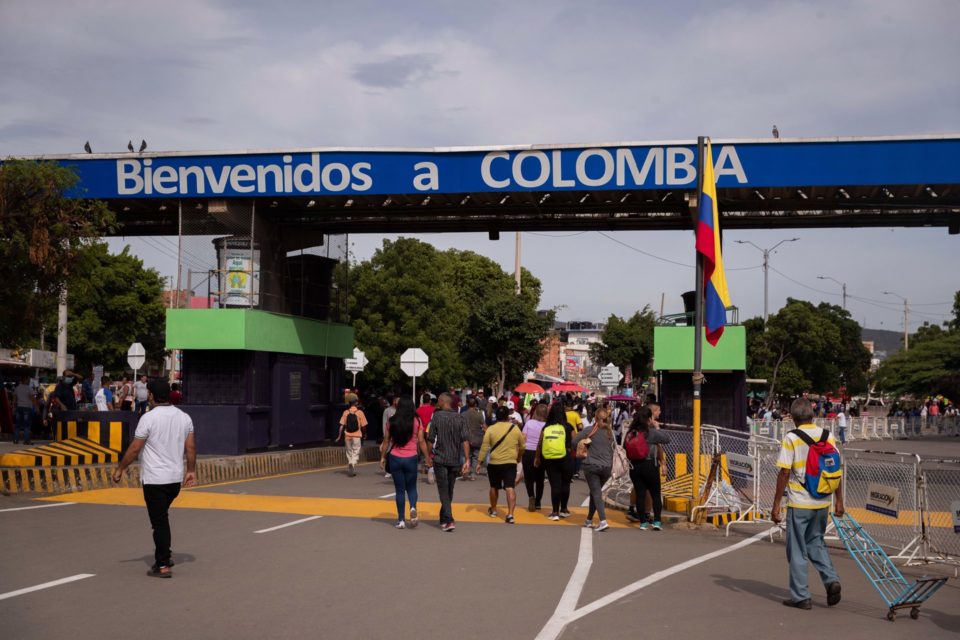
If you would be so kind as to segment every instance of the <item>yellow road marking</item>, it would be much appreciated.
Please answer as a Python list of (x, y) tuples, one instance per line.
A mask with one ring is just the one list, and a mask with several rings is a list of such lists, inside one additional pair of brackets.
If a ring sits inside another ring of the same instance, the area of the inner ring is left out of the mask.
[[(396, 512), (393, 502), (379, 499), (357, 499), (229, 494), (191, 491), (182, 493), (174, 504), (174, 508), (241, 511), (391, 520), (396, 519)], [(74, 503), (143, 507), (143, 495), (140, 489), (115, 488), (72, 493), (68, 496), (56, 496), (41, 499), (47, 501), (69, 501)], [(501, 508), (501, 517), (495, 520), (487, 515), (488, 504), (453, 504), (454, 519), (458, 522), (487, 523), (502, 523), (506, 510)], [(573, 508), (574, 518), (553, 522), (547, 520), (545, 512), (533, 513), (518, 509), (515, 514), (517, 524), (581, 526), (587, 510), (580, 508)], [(418, 505), (418, 516), (425, 521), (435, 521), (439, 515), (439, 503), (421, 501)], [(608, 521), (612, 528), (630, 528), (620, 512), (615, 512)]]

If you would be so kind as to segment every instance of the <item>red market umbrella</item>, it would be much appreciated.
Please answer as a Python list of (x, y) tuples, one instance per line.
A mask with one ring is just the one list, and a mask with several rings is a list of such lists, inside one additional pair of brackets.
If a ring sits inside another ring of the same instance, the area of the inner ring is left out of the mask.
[(617, 395), (607, 396), (605, 399), (612, 402), (640, 402), (639, 398), (633, 396), (621, 395)]
[(534, 393), (544, 393), (545, 391), (541, 386), (533, 382), (524, 382), (516, 387), (515, 391), (519, 393), (525, 393), (529, 394)]
[(585, 388), (572, 382), (566, 381), (561, 383), (556, 383), (552, 385), (550, 390), (553, 392), (557, 392), (561, 393), (566, 392), (586, 392)]

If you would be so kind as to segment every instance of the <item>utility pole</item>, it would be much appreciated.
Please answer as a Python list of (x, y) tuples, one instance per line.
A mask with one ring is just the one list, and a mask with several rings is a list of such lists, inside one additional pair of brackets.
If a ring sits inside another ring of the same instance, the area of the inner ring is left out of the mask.
[(520, 296), (521, 290), (521, 232), (516, 232), (515, 251), (515, 282), (516, 294)]
[(782, 240), (771, 247), (765, 249), (750, 241), (736, 240), (735, 242), (739, 244), (748, 244), (759, 250), (763, 253), (764, 292), (764, 312), (763, 316), (764, 322), (764, 328), (766, 328), (768, 317), (768, 288), (769, 254), (783, 243), (798, 241), (800, 238), (791, 238)]
[(842, 307), (845, 311), (847, 308), (847, 286), (845, 282), (841, 282), (833, 277), (826, 276), (817, 276), (818, 279), (825, 280), (829, 280), (841, 285), (842, 289)]
[(56, 359), (57, 375), (62, 375), (63, 371), (67, 368), (67, 323), (68, 319), (67, 300), (67, 289), (65, 284), (61, 289), (58, 308), (58, 326), (57, 349)]
[(903, 299), (904, 313), (904, 349), (906, 352), (909, 348), (909, 306), (907, 298), (894, 292), (884, 291), (883, 294), (897, 297)]

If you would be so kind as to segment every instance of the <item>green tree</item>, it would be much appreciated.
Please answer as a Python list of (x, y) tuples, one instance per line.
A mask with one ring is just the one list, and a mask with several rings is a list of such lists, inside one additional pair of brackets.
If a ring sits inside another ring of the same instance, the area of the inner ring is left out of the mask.
[(553, 312), (539, 316), (528, 300), (512, 291), (501, 290), (478, 301), (468, 316), (467, 329), (461, 344), (463, 358), (467, 361), (476, 380), (485, 383), (493, 379), (499, 393), (522, 381), (524, 373), (535, 369), (542, 354), (542, 343), (553, 323)]
[(883, 391), (899, 395), (912, 394), (922, 397), (941, 394), (955, 401), (960, 397), (960, 292), (956, 292), (954, 308), (954, 319), (943, 329), (936, 325), (924, 324), (910, 339), (910, 350), (900, 350), (883, 362), (876, 374), (876, 385)]
[(23, 346), (40, 334), (44, 320), (57, 305), (63, 285), (75, 270), (83, 250), (112, 227), (114, 217), (103, 202), (65, 197), (76, 186), (78, 178), (74, 172), (55, 163), (8, 159), (0, 167), (0, 256), (0, 341), (6, 346)]
[(649, 376), (653, 354), (653, 332), (656, 321), (656, 317), (648, 305), (627, 319), (611, 314), (601, 335), (601, 342), (590, 345), (591, 359), (600, 366), (610, 362), (624, 370), (630, 364), (634, 378), (643, 379)]
[[(521, 295), (515, 296), (514, 279), (495, 262), (474, 252), (459, 250), (438, 251), (430, 245), (414, 239), (402, 238), (385, 242), (369, 260), (357, 263), (349, 271), (349, 307), (358, 346), (364, 350), (370, 363), (364, 373), (365, 380), (391, 385), (406, 384), (410, 380), (399, 368), (399, 356), (409, 347), (421, 347), (430, 357), (430, 365), (422, 383), (436, 387), (459, 386), (469, 382), (484, 384), (505, 376), (508, 381), (516, 377), (518, 368), (533, 369), (537, 360), (530, 365), (531, 353), (540, 354), (539, 340), (547, 333), (538, 334), (531, 329), (550, 320), (538, 319), (536, 309), (540, 296), (540, 282), (528, 272), (523, 271)], [(505, 350), (489, 341), (482, 349), (470, 335), (507, 322), (516, 323), (520, 338)], [(509, 298), (508, 304), (499, 304)]]
[[(88, 247), (79, 255), (76, 268), (70, 276), (68, 287), (68, 337), (70, 351), (75, 354), (77, 371), (89, 372), (93, 365), (103, 365), (106, 371), (117, 372), (128, 369), (126, 354), (129, 347), (134, 341), (144, 345), (149, 363), (159, 364), (165, 354), (164, 338), (165, 310), (162, 297), (163, 280), (155, 269), (144, 269), (142, 260), (130, 254), (127, 246), (118, 254), (110, 254), (106, 243), (97, 243)], [(46, 326), (55, 326), (51, 319)]]

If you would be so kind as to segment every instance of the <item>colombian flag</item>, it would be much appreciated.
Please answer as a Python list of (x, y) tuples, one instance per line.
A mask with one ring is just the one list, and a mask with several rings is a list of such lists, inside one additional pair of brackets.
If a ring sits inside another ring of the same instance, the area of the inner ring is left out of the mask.
[(696, 234), (696, 251), (704, 256), (704, 309), (703, 313), (706, 338), (711, 345), (716, 346), (723, 332), (726, 318), (726, 307), (731, 305), (722, 260), (718, 208), (711, 144), (709, 139), (706, 144), (703, 172), (702, 190), (699, 202), (699, 217)]

